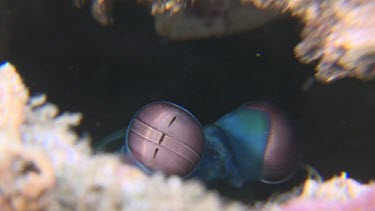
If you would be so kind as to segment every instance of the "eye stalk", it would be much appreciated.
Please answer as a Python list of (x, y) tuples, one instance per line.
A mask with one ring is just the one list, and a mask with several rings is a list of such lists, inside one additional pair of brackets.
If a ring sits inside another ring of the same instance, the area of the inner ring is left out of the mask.
[(203, 155), (205, 147), (205, 141), (202, 127), (196, 118), (189, 112), (183, 108), (173, 103), (163, 101), (159, 101), (147, 105), (140, 109), (133, 118), (127, 130), (126, 139), (127, 150), (132, 154), (142, 168), (149, 172), (159, 171), (169, 175), (176, 175), (184, 177), (190, 174), (198, 165)]

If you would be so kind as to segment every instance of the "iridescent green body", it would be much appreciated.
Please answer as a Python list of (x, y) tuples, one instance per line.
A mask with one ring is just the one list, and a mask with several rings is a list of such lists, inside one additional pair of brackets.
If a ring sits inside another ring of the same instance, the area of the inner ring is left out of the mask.
[(270, 129), (270, 122), (268, 114), (262, 111), (247, 108), (245, 105), (225, 115), (213, 124), (206, 126), (204, 130), (207, 143), (206, 153), (201, 161), (199, 166), (193, 176), (199, 177), (207, 182), (219, 179), (224, 180), (234, 186), (239, 187), (245, 183), (255, 181), (259, 179), (262, 162)]

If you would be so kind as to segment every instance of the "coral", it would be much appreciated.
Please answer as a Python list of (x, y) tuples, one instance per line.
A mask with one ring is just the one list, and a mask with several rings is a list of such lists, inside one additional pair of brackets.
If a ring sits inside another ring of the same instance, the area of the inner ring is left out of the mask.
[(305, 23), (305, 27), (302, 32), (302, 41), (295, 49), (296, 56), (303, 62), (309, 63), (316, 60), (320, 60), (317, 67), (316, 77), (321, 81), (328, 83), (344, 77), (354, 77), (367, 80), (372, 79), (375, 75), (375, 40), (373, 35), (375, 34), (375, 2), (371, 0), (333, 0), (329, 1), (315, 0), (241, 0), (246, 4), (251, 2), (261, 8), (271, 8), (275, 10), (285, 11), (289, 11), (295, 16), (299, 17)]
[(289, 192), (271, 197), (268, 202), (264, 203), (257, 202), (254, 207), (255, 210), (288, 211), (294, 211), (305, 210), (309, 211), (318, 210), (375, 210), (375, 184), (362, 184), (352, 179), (348, 178), (346, 173), (342, 173), (340, 177), (334, 177), (329, 180), (324, 182), (311, 179), (306, 180), (302, 187), (296, 187)]
[[(326, 84), (345, 77), (353, 77), (364, 80), (375, 78), (375, 41), (374, 37), (375, 31), (375, 2), (371, 0), (250, 0), (214, 0), (210, 1), (196, 0), (138, 0), (138, 2), (151, 7), (151, 15), (155, 15), (155, 28), (158, 33), (171, 39), (194, 39), (212, 37), (218, 37), (253, 29), (273, 19), (278, 12), (288, 12), (302, 20), (305, 25), (301, 35), (303, 39), (295, 48), (295, 54), (302, 62), (309, 63), (319, 61), (316, 70), (316, 78)], [(110, 25), (113, 21), (111, 14), (116, 0), (90, 0), (93, 17), (102, 25)], [(86, 0), (74, 0), (76, 6), (81, 7)], [(266, 9), (273, 10), (275, 14), (265, 11), (259, 9)]]
[(23, 84), (20, 77), (16, 72), (15, 68), (8, 63), (6, 63), (1, 66), (0, 73), (0, 128), (2, 133), (9, 133), (6, 135), (18, 135), (18, 130), (20, 126), (24, 119), (24, 114), (23, 110), (25, 105), (28, 98), (28, 92), (26, 88)]
[(371, 210), (375, 209), (375, 184), (365, 185), (361, 184), (352, 179), (347, 178), (347, 176), (344, 172), (340, 177), (337, 177), (323, 183), (319, 183), (312, 180), (307, 180), (305, 183), (302, 194), (297, 198), (290, 200), (279, 208), (286, 211), (309, 210)]
[[(269, 11), (260, 10), (251, 5), (243, 5), (240, 0), (212, 0), (208, 1), (194, 0), (138, 0), (137, 2), (151, 8), (150, 12), (154, 17), (155, 22), (154, 26), (156, 31), (159, 35), (167, 37), (174, 40), (199, 39), (211, 37), (220, 37), (238, 33), (256, 28), (265, 23), (277, 17), (273, 12)], [(103, 26), (107, 26), (113, 23), (112, 11), (116, 3), (122, 0), (73, 0), (74, 5), (80, 8), (86, 3), (90, 3), (92, 17)]]
[(81, 8), (88, 2), (90, 3), (90, 9), (92, 17), (100, 24), (103, 26), (113, 25), (113, 16), (114, 2), (117, 0), (72, 0), (72, 2), (76, 7)]
[(1, 179), (0, 184), (1, 193), (0, 198), (0, 210), (39, 210), (46, 207), (47, 203), (51, 198), (51, 190), (55, 181), (54, 172), (48, 158), (39, 149), (25, 148), (20, 145), (17, 146), (4, 144), (0, 149), (0, 175)]
[(240, 0), (226, 0), (204, 1), (162, 1), (154, 1), (152, 5), (152, 15), (154, 15), (155, 25), (155, 29), (157, 33), (170, 39), (180, 40), (183, 39), (195, 39), (211, 37), (220, 37), (254, 29), (275, 18), (277, 16), (269, 11), (265, 11), (254, 8), (252, 5), (242, 5)]
[(0, 210), (38, 210), (45, 207), (50, 196), (55, 181), (54, 172), (48, 158), (41, 150), (33, 146), (26, 148), (22, 145), (22, 141), (20, 132), (20, 128), (25, 118), (24, 113), (25, 106), (28, 98), (28, 92), (21, 80), (14, 67), (5, 62), (0, 68), (0, 147)]

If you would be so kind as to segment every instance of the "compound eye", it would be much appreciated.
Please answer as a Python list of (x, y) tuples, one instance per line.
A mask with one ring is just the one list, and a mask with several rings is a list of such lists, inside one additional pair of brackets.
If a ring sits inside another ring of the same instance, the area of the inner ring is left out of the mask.
[(287, 119), (281, 111), (275, 107), (270, 104), (266, 103), (252, 103), (247, 105), (247, 108), (260, 111), (265, 113), (268, 117), (270, 122), (269, 127), (269, 132), (265, 150), (263, 155), (263, 159), (262, 163), (261, 170), (260, 180), (266, 183), (279, 183), (284, 181), (290, 177), (294, 173), (297, 168), (299, 164), (299, 152), (295, 135), (292, 127)]
[(161, 101), (148, 104), (136, 113), (129, 126), (126, 137), (127, 146), (129, 151), (139, 163), (144, 168), (152, 172), (157, 171), (163, 172), (164, 174), (171, 175), (187, 176), (196, 168), (204, 152), (205, 143), (203, 130), (201, 125), (193, 115), (183, 108), (175, 104), (168, 102)]

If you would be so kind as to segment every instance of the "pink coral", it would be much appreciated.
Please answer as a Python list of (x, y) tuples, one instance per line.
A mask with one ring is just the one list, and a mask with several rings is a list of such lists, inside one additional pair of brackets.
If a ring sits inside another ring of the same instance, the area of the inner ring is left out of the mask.
[(302, 210), (306, 211), (327, 210), (336, 211), (334, 210), (341, 211), (346, 211), (361, 210), (365, 211), (370, 210), (375, 210), (375, 185), (370, 185), (368, 189), (357, 196), (344, 202), (340, 202), (327, 200), (323, 199), (308, 199), (298, 198), (289, 202), (282, 206), (281, 205), (281, 210), (286, 211), (298, 211)]
[(306, 211), (325, 210), (339, 211), (345, 210), (349, 211), (356, 210), (375, 210), (375, 184), (365, 185), (347, 177), (347, 173), (342, 173), (341, 177), (335, 177), (323, 183), (312, 180), (308, 180), (304, 183), (303, 190), (301, 195), (288, 201), (280, 206), (272, 207), (271, 210), (294, 211), (298, 211), (302, 210)]

